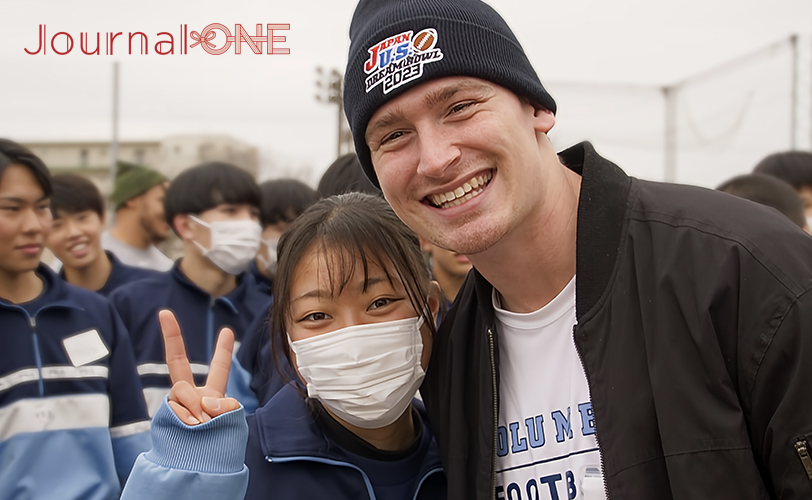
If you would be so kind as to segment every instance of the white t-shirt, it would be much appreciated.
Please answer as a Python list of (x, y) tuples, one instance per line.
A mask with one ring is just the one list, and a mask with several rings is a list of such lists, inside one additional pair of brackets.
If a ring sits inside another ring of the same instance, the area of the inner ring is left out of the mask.
[(493, 299), (499, 336), (499, 417), (498, 422), (496, 500), (554, 499), (567, 500), (605, 500), (600, 459), (587, 380), (573, 341), (573, 328), (576, 323), (575, 306), (575, 277), (557, 297), (544, 307), (531, 313), (521, 314), (501, 309), (498, 294), (494, 289)]
[(173, 261), (154, 246), (151, 246), (145, 250), (135, 247), (120, 241), (111, 235), (109, 231), (105, 231), (101, 236), (101, 243), (103, 248), (113, 253), (123, 264), (138, 267), (152, 269), (159, 271), (167, 271), (171, 269), (173, 265)]

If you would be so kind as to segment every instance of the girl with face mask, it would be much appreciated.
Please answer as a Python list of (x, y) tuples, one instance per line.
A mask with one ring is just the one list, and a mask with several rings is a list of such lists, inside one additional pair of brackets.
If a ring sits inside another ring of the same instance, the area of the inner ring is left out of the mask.
[(290, 226), (280, 240), (272, 315), (273, 353), (278, 366), (289, 362), (299, 376), (246, 420), (236, 400), (224, 397), (233, 340), (228, 328), (221, 333), (205, 387), (195, 387), (185, 354), (180, 330), (168, 310), (161, 313), (168, 364), (174, 385), (166, 403), (153, 419), (153, 449), (137, 460), (122, 498), (223, 499), (309, 498), (410, 500), (446, 499), (445, 479), (436, 446), (422, 404), (414, 398), (429, 361), (439, 290), (431, 283), (416, 236), (399, 220), (384, 199), (356, 193), (326, 199), (312, 206)]

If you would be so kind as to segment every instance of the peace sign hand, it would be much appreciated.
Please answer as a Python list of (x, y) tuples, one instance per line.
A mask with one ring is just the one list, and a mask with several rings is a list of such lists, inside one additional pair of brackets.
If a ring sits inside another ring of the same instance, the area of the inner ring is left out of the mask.
[(233, 398), (224, 397), (228, 379), (234, 342), (233, 332), (228, 328), (223, 328), (219, 334), (205, 386), (196, 388), (179, 325), (173, 313), (168, 310), (160, 310), (159, 317), (164, 343), (166, 360), (173, 386), (169, 394), (169, 406), (181, 420), (189, 425), (197, 425), (219, 415), (240, 408), (239, 403)]

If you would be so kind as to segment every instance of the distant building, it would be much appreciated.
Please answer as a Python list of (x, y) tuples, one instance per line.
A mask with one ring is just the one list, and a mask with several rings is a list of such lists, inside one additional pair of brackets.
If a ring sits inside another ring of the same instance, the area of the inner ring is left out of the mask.
[[(171, 179), (187, 168), (209, 161), (221, 161), (230, 163), (244, 169), (256, 177), (259, 169), (259, 156), (257, 148), (225, 135), (173, 135), (160, 140), (148, 141), (123, 141), (119, 142), (118, 159), (148, 166), (164, 173)], [(43, 160), (53, 173), (77, 173), (91, 178), (99, 187), (106, 196), (111, 191), (110, 167), (111, 159), (111, 143), (107, 141), (41, 141), (23, 143)]]

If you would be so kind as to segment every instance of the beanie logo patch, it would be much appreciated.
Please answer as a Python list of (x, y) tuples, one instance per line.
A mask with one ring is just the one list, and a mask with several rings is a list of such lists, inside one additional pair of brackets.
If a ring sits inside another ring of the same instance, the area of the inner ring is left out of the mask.
[(409, 82), (421, 77), (423, 73), (423, 65), (444, 59), (440, 48), (435, 48), (438, 37), (436, 29), (428, 28), (419, 32), (414, 36), (411, 30), (389, 37), (371, 46), (368, 50), (370, 56), (364, 65), (364, 72), (369, 75), (365, 81), (365, 89), (367, 93), (381, 84), (384, 95)]

